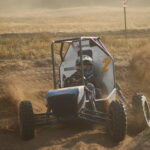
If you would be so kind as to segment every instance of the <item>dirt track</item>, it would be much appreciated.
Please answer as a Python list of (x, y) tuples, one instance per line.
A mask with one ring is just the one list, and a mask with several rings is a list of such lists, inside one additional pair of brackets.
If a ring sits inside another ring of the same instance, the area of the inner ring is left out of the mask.
[[(1, 98), (2, 103), (5, 106), (5, 110), (1, 111), (1, 119), (2, 125), (0, 132), (0, 139), (2, 148), (8, 150), (11, 148), (13, 150), (25, 149), (31, 150), (42, 149), (40, 150), (55, 149), (97, 149), (101, 148), (106, 149), (110, 148), (117, 149), (123, 145), (121, 144), (119, 145), (115, 144), (107, 134), (104, 128), (93, 125), (86, 122), (77, 122), (75, 125), (65, 126), (60, 125), (55, 127), (49, 127), (39, 128), (36, 134), (36, 138), (28, 142), (24, 142), (19, 138), (17, 128), (17, 122), (16, 113), (11, 114), (15, 109), (10, 102), (7, 102), (8, 108), (7, 110), (5, 102), (6, 104), (7, 98), (4, 102)], [(36, 112), (44, 110), (44, 104), (43, 100), (44, 94), (47, 90), (51, 88), (52, 85), (50, 84), (52, 80), (48, 77), (51, 73), (49, 67), (49, 60), (41, 60), (42, 64), (39, 64), (39, 61), (34, 61), (36, 62), (30, 61), (18, 62), (14, 61), (10, 62), (3, 62), (5, 65), (5, 70), (2, 70), (6, 76), (6, 80), (2, 84), (7, 86), (5, 88), (7, 97), (8, 95), (9, 100), (16, 104), (19, 100), (24, 99), (28, 99), (32, 100), (33, 105)], [(22, 65), (27, 67), (22, 70)], [(127, 138), (127, 141), (131, 139), (132, 138)], [(9, 69), (13, 66), (13, 70)], [(5, 115), (5, 119), (2, 115)], [(5, 141), (9, 141), (9, 145), (7, 142)], [(5, 82), (7, 79), (7, 83)]]
[[(136, 141), (132, 140), (134, 139), (133, 132), (131, 132), (131, 127), (129, 123), (128, 130), (128, 134), (125, 140), (118, 145), (112, 141), (105, 131), (105, 129), (96, 125), (93, 125), (86, 122), (77, 122), (69, 126), (65, 126), (61, 125), (53, 127), (44, 127), (37, 129), (36, 136), (33, 140), (26, 142), (22, 141), (19, 137), (18, 133), (17, 120), (17, 116), (16, 107), (19, 101), (25, 99), (29, 99), (33, 104), (35, 112), (40, 112), (45, 110), (44, 103), (44, 96), (46, 91), (52, 88), (52, 74), (51, 70), (49, 66), (50, 60), (49, 58), (30, 60), (2, 60), (0, 63), (0, 81), (1, 89), (0, 96), (1, 94), (0, 103), (0, 150), (33, 150), (70, 149), (74, 150), (85, 149), (118, 149), (137, 149), (137, 144), (139, 149), (143, 146), (148, 150), (150, 146), (148, 142), (146, 137), (150, 137), (149, 130), (145, 131), (145, 133), (135, 138)], [(138, 68), (134, 65), (138, 63), (137, 57), (141, 55), (141, 53), (137, 54), (133, 62), (130, 59), (130, 57), (126, 57), (120, 53), (116, 53), (115, 57), (119, 58), (116, 64), (117, 79), (121, 85), (122, 88), (128, 99), (131, 99), (131, 95), (136, 91), (141, 90), (148, 95), (150, 89), (144, 87), (149, 86), (148, 82), (143, 79), (143, 75), (135, 77), (133, 73), (133, 69), (135, 70), (135, 74), (139, 72)], [(146, 78), (148, 73), (149, 65), (149, 61), (146, 62), (146, 60), (149, 60), (149, 55), (150, 54), (146, 53), (147, 59), (142, 54), (143, 59), (145, 59), (146, 67), (144, 70), (140, 70), (140, 72), (144, 73)], [(138, 86), (142, 83), (140, 82), (144, 83), (144, 86)], [(145, 69), (147, 69), (147, 72), (145, 73)]]

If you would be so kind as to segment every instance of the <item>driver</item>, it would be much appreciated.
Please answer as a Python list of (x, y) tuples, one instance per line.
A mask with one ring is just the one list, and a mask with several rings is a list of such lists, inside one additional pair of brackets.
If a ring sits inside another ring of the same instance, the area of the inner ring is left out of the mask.
[[(94, 75), (95, 76), (94, 70), (93, 61), (91, 57), (86, 55), (84, 55), (82, 56), (83, 66), (83, 73), (85, 81), (85, 83), (89, 83), (89, 82), (95, 85)], [(82, 76), (81, 63), (80, 56), (76, 61), (76, 69), (77, 71), (72, 75), (71, 75), (70, 79), (71, 79), (70, 83), (72, 86), (77, 85), (81, 85), (82, 83)]]
[[(85, 80), (89, 82), (93, 83), (94, 71), (93, 61), (91, 57), (86, 55), (83, 55), (82, 59), (83, 63), (83, 71)], [(76, 61), (76, 67), (77, 71), (76, 74), (77, 72), (80, 73), (80, 78), (82, 74), (81, 69), (81, 61), (79, 57)]]
[[(96, 70), (94, 66), (94, 64), (93, 60), (90, 56), (84, 55), (82, 56), (83, 66), (84, 81), (86, 85), (89, 88), (87, 89), (91, 89), (91, 88), (96, 90), (94, 95), (98, 98), (102, 97), (101, 96), (102, 90), (101, 84), (100, 86), (99, 82), (97, 82), (96, 77), (97, 77)], [(81, 60), (79, 57), (76, 61), (76, 70), (77, 70), (72, 76), (75, 80), (75, 78), (79, 81), (75, 83), (78, 85), (81, 85), (82, 83), (82, 79), (81, 64)]]
[[(83, 69), (84, 81), (87, 86), (90, 84), (88, 83), (92, 83), (96, 89), (96, 97), (100, 97), (101, 95), (101, 87), (97, 81), (96, 80), (96, 75), (97, 77), (94, 65), (93, 60), (90, 56), (84, 55), (82, 57), (83, 65)], [(76, 61), (76, 72), (69, 77), (69, 78), (65, 80), (65, 87), (73, 86), (77, 86), (82, 85), (82, 74), (81, 65), (81, 61), (80, 56)]]

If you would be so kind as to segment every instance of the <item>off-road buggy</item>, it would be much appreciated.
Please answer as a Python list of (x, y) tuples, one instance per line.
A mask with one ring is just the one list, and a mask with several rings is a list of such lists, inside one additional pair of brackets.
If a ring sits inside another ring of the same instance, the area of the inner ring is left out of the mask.
[[(33, 111), (32, 105), (30, 101), (21, 101), (19, 107), (19, 118), (20, 134), (22, 139), (28, 140), (34, 137), (35, 127), (42, 125), (51, 125), (57, 123), (62, 123), (67, 121), (71, 121), (77, 119), (83, 119), (106, 126), (111, 137), (117, 142), (121, 141), (125, 138), (127, 127), (127, 118), (126, 111), (125, 107), (129, 107), (128, 106), (127, 102), (120, 88), (116, 82), (115, 73), (114, 60), (112, 56), (105, 47), (99, 38), (95, 37), (83, 37), (79, 38), (53, 41), (51, 45), (51, 49), (53, 77), (54, 90), (48, 91), (46, 95), (46, 102), (47, 112), (39, 114), (34, 114)], [(140, 94), (134, 94), (132, 102), (133, 106), (140, 130), (144, 129), (146, 126), (150, 126), (150, 113), (149, 106), (147, 102), (146, 97)], [(94, 74), (92, 74), (92, 78), (96, 81), (94, 82), (90, 81), (84, 74), (84, 57), (88, 57), (92, 59), (92, 63), (94, 70)], [(78, 59), (80, 62), (80, 74), (77, 78), (73, 75), (77, 72), (76, 64)], [(56, 55), (55, 51), (60, 54), (60, 63), (55, 59)], [(60, 51), (53, 50), (58, 48), (57, 44), (60, 46)]]

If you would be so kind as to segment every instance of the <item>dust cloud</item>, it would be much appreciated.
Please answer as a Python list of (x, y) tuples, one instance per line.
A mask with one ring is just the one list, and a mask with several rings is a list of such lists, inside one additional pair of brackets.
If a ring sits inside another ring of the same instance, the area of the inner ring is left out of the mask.
[[(122, 7), (123, 0), (122, 1), (118, 0), (91, 0), (93, 1), (89, 0), (54, 0), (7, 0), (3, 1), (1, 0), (0, 3), (0, 13), (3, 12), (16, 12), (21, 11), (28, 10), (28, 11), (32, 9), (43, 9), (48, 8), (46, 9), (59, 8), (71, 7), (88, 6), (107, 6)], [(150, 1), (146, 0), (132, 0), (128, 1), (128, 6), (131, 7), (146, 7), (150, 6)]]
[(133, 57), (131, 61), (131, 66), (133, 75), (136, 80), (140, 80), (141, 84), (142, 85), (138, 85), (142, 88), (147, 90), (146, 91), (149, 93), (150, 89), (150, 78), (149, 80), (150, 74), (150, 54), (149, 47), (150, 47), (149, 45), (145, 45), (142, 49), (137, 50), (133, 55)]
[(37, 95), (36, 92), (37, 92), (36, 89), (32, 88), (34, 87), (33, 82), (30, 81), (25, 78), (21, 76), (23, 75), (18, 75), (14, 74), (14, 75), (9, 76), (5, 79), (4, 84), (5, 82), (3, 89), (5, 99), (6, 99), (18, 109), (19, 103), (24, 100), (31, 101), (31, 102), (33, 105), (34, 111), (37, 112), (45, 111), (45, 107), (42, 106), (44, 106), (43, 101), (41, 101), (43, 95)]
[(25, 99), (26, 98), (25, 96), (25, 92), (24, 94), (26, 86), (24, 82), (22, 81), (20, 80), (22, 79), (11, 77), (13, 78), (8, 77), (7, 80), (6, 82), (5, 80), (4, 92), (5, 90), (5, 96), (6, 94), (8, 98), (14, 105), (18, 106), (18, 105), (20, 101)]

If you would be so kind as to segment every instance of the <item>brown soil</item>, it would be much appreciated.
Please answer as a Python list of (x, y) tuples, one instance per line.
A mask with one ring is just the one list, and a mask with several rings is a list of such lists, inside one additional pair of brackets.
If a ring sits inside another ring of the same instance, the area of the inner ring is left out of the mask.
[[(107, 134), (104, 127), (99, 126), (95, 125), (85, 122), (77, 122), (69, 126), (60, 125), (54, 126), (41, 127), (36, 130), (36, 137), (30, 141), (26, 142), (21, 140), (18, 133), (17, 109), (18, 103), (22, 100), (31, 100), (35, 112), (41, 112), (45, 111), (44, 100), (45, 93), (52, 88), (52, 71), (49, 66), (50, 62), (50, 58), (46, 58), (38, 60), (4, 60), (0, 62), (0, 150), (54, 150), (66, 149), (79, 150), (84, 150), (88, 149), (95, 150), (101, 149), (102, 150), (110, 149), (119, 150), (126, 149), (130, 150), (135, 149), (141, 149), (148, 150), (150, 146), (149, 144), (150, 134), (150, 130), (148, 129), (143, 132), (136, 137), (133, 130), (134, 128), (132, 125), (132, 118), (129, 116), (128, 134), (123, 142), (117, 144), (113, 142), (111, 138)], [(150, 55), (149, 50), (145, 48), (143, 51), (138, 52), (130, 57), (131, 59), (125, 59), (123, 55), (120, 55), (120, 59), (116, 64), (117, 79), (121, 86), (127, 98), (127, 99), (131, 99), (131, 95), (136, 91), (140, 91), (144, 92), (149, 97), (149, 78), (150, 71), (149, 67), (150, 61)]]

